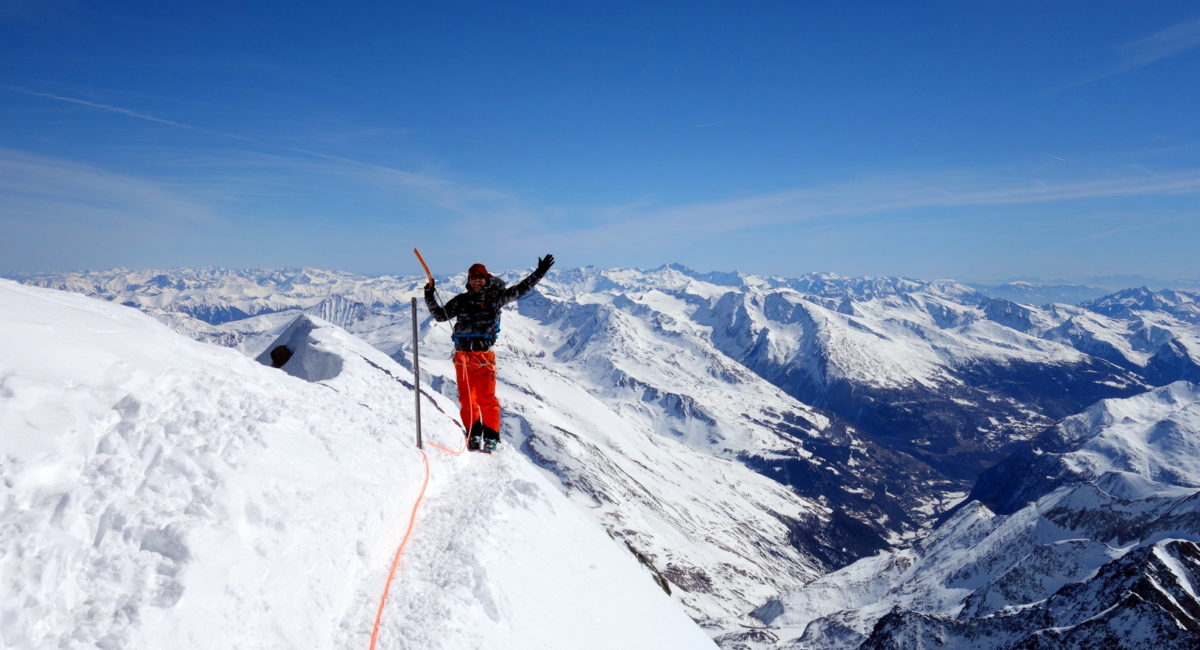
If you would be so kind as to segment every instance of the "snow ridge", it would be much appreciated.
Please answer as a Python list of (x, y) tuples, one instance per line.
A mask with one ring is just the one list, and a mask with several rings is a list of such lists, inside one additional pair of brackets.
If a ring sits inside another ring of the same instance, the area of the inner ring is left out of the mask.
[[(314, 317), (294, 324), (283, 340), (295, 346), (293, 360), (323, 358), (319, 372), (282, 373), (233, 351), (188, 340), (134, 310), (79, 296), (0, 281), (0, 464), (5, 484), (0, 509), (0, 638), (6, 648), (365, 647), (392, 553), (421, 480), (421, 458), (412, 443), (413, 393), (401, 385), (407, 371), (379, 351)], [(713, 647), (708, 638), (652, 580), (634, 556), (613, 541), (523, 458), (507, 448), (494, 457), (434, 458), (430, 494), (386, 612), (382, 636), (385, 647), (440, 648), (491, 647)], [(452, 401), (432, 393), (426, 436), (449, 444), (459, 438)]]

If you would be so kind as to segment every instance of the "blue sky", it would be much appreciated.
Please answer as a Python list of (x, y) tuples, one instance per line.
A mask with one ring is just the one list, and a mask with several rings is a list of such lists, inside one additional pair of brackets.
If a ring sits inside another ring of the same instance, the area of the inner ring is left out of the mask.
[(793, 275), (811, 271), (989, 280), (1030, 276), (1064, 280), (1117, 274), (1196, 279), (1200, 227), (1200, 6), (1194, 2), (695, 2), (175, 3), (0, 0), (0, 272), (193, 266), (320, 267), (367, 273), (419, 273), (411, 248), (419, 246), (437, 273), (458, 272), (477, 260), (494, 269), (525, 269), (549, 251), (565, 266), (652, 267), (674, 261), (698, 269)]

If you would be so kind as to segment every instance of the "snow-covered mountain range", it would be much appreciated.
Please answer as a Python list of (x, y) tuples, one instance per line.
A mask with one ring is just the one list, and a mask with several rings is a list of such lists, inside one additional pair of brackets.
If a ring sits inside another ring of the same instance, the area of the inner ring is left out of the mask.
[[(1046, 283), (1023, 280), (995, 284), (967, 283), (973, 288), (990, 297), (1026, 304), (1045, 304), (1056, 303), (1077, 304), (1109, 294), (1112, 290), (1089, 284), (1061, 283)], [(1132, 285), (1126, 284), (1119, 284), (1117, 289)]]
[[(808, 634), (791, 622), (803, 586), (841, 567), (883, 562), (878, 552), (907, 546), (914, 553), (957, 528), (964, 514), (998, 506), (982, 497), (995, 480), (979, 474), (1015, 452), (1019, 458), (1048, 428), (1104, 399), (1133, 398), (1175, 381), (1200, 381), (1200, 334), (1194, 293), (1129, 290), (1077, 305), (1032, 305), (996, 298), (961, 283), (890, 278), (846, 278), (822, 273), (790, 278), (695, 272), (674, 265), (649, 271), (587, 268), (551, 272), (534, 293), (507, 310), (499, 353), (505, 439), (640, 561), (674, 598), (725, 647), (771, 647), (807, 635), (831, 648), (829, 639), (867, 641), (872, 610), (842, 622), (833, 611), (803, 620), (817, 623)], [(424, 277), (366, 277), (320, 270), (262, 271), (206, 270), (115, 271), (30, 277), (28, 283), (80, 292), (142, 309), (185, 335), (258, 355), (302, 314), (338, 325), (405, 368), (411, 368), (411, 298), (419, 296)], [(448, 326), (432, 323), (419, 305), (422, 372), (444, 397), (454, 397)], [(1049, 486), (1084, 485), (1086, 478), (1065, 474), (1057, 481), (1029, 489), (1033, 501)], [(438, 278), (444, 300), (463, 285), (460, 275)], [(895, 603), (923, 615), (944, 616), (946, 612)], [(764, 618), (784, 631), (760, 630)]]

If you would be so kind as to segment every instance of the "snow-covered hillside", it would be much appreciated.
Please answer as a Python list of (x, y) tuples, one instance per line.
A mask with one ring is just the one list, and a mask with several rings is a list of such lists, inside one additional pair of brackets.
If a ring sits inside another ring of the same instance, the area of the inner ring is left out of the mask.
[[(773, 642), (756, 647), (835, 648), (947, 647), (952, 648), (1194, 648), (1200, 645), (1200, 469), (1200, 386), (1181, 382), (1131, 398), (1105, 401), (1065, 421), (1030, 443), (1029, 451), (1005, 462), (988, 481), (1004, 481), (1002, 486), (990, 485), (913, 548), (867, 558), (763, 606), (758, 615), (772, 626)], [(1005, 506), (1026, 498), (1029, 502), (1016, 509)], [(1000, 507), (987, 507), (995, 497), (1004, 500)]]
[[(686, 378), (701, 390), (665, 391), (655, 396), (655, 386), (628, 381), (620, 394), (592, 389), (593, 383), (581, 383), (543, 348), (554, 334), (520, 311), (510, 310), (505, 317), (500, 396), (506, 408), (505, 438), (555, 477), (562, 490), (583, 506), (617, 539), (646, 561), (647, 573), (661, 579), (695, 619), (710, 628), (714, 636), (752, 620), (747, 614), (761, 600), (810, 580), (832, 565), (843, 564), (862, 552), (882, 547), (881, 526), (869, 529), (815, 499), (797, 495), (782, 483), (736, 460), (737, 453), (752, 452), (806, 463), (797, 436), (810, 440), (829, 421), (746, 371), (713, 355), (713, 375), (693, 376), (672, 363), (670, 355), (660, 355), (667, 379), (652, 373), (658, 386), (670, 387), (669, 378)], [(341, 321), (359, 336), (410, 365), (411, 316), (406, 309), (399, 313), (374, 313), (365, 320)], [(280, 312), (208, 327), (201, 337), (227, 344), (232, 336), (246, 353), (259, 354), (288, 323), (289, 314)], [(435, 389), (454, 397), (447, 328), (423, 323), (424, 371)], [(721, 422), (695, 423), (686, 406), (706, 394), (730, 403), (720, 411)], [(559, 310), (565, 302), (531, 296), (520, 303), (521, 308)], [(657, 405), (679, 406), (671, 436), (659, 435), (669, 423), (658, 417)], [(718, 439), (711, 446), (727, 450), (717, 455), (688, 446), (690, 441), (709, 446), (710, 433), (723, 433), (729, 442)], [(862, 500), (857, 491), (833, 487), (828, 492)], [(773, 447), (758, 444), (763, 440), (780, 440), (777, 428), (787, 433), (787, 438)], [(622, 364), (641, 375), (636, 357)], [(639, 322), (617, 313), (616, 319), (639, 327)], [(593, 322), (585, 312), (575, 316), (585, 326)], [(181, 320), (173, 314), (166, 321), (177, 327)], [(812, 472), (833, 475), (818, 464)], [(724, 376), (724, 383), (713, 386), (708, 381)], [(159, 317), (170, 313), (154, 308), (149, 311)], [(579, 366), (587, 376), (590, 361)], [(195, 322), (186, 331), (196, 334)]]
[[(0, 281), (0, 611), (0, 637), (5, 647), (196, 648), (367, 647), (392, 556), (423, 484), (425, 463), (413, 443), (413, 376), (382, 353), (317, 319), (291, 340), (295, 354), (281, 373), (232, 350), (190, 341), (135, 310), (79, 296)], [(429, 485), (382, 619), (380, 648), (711, 647), (709, 639), (658, 586), (635, 556), (613, 539), (509, 446), (494, 456), (452, 455), (429, 449)], [(425, 407), (425, 438), (455, 447), (460, 438), (451, 401), (430, 392)]]
[(1178, 380), (1200, 381), (1200, 297), (1182, 292), (1148, 292), (1144, 289), (1121, 292), (1075, 307), (1064, 305), (1053, 305), (1041, 308), (999, 302), (988, 306), (992, 313), (1007, 326), (1047, 340), (1059, 341), (1097, 358), (1133, 372), (1151, 385), (1159, 385)]

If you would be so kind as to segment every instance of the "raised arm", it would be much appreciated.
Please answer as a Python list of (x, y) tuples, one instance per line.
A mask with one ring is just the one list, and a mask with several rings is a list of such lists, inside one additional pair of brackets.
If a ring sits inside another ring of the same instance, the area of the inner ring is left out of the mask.
[(547, 254), (545, 257), (539, 258), (537, 266), (533, 272), (520, 282), (513, 286), (505, 289), (503, 295), (502, 303), (506, 304), (523, 296), (527, 293), (543, 278), (546, 273), (555, 262), (554, 258), (552, 254)]
[(447, 310), (437, 303), (434, 291), (434, 283), (431, 281), (425, 285), (424, 292), (425, 302), (428, 309), (431, 314), (436, 321), (441, 322), (449, 320), (452, 316)]

